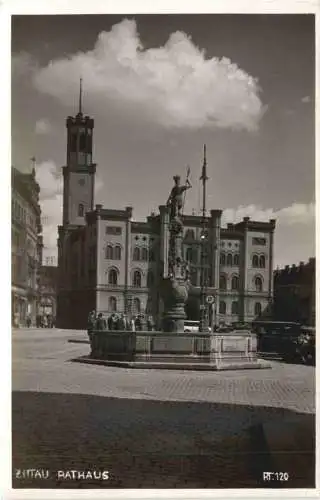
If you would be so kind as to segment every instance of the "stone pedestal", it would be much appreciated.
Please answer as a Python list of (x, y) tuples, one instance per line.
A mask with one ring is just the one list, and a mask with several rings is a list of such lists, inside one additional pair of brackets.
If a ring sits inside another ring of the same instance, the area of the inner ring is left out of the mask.
[(184, 320), (186, 319), (185, 306), (188, 296), (188, 286), (185, 281), (172, 278), (164, 278), (162, 284), (162, 295), (164, 303), (164, 312), (162, 329), (166, 332), (184, 333)]

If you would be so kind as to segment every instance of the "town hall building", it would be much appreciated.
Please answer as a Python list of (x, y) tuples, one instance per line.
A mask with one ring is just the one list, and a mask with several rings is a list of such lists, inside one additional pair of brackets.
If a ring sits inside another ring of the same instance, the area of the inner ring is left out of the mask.
[[(63, 170), (63, 208), (62, 225), (58, 227), (58, 275), (57, 326), (63, 328), (86, 329), (88, 313), (93, 309), (108, 316), (113, 312), (125, 313), (130, 316), (141, 313), (152, 316), (157, 326), (160, 327), (163, 307), (160, 295), (161, 280), (168, 275), (169, 207), (161, 205), (157, 214), (153, 213), (143, 222), (133, 221), (133, 208), (127, 207), (120, 211), (94, 204), (94, 192), (96, 167), (92, 155), (94, 120), (82, 114), (80, 98), (79, 113), (74, 117), (68, 117), (66, 121), (67, 133), (67, 160)], [(260, 316), (273, 302), (273, 255), (275, 220), (264, 222), (253, 221), (246, 217), (240, 222), (221, 227), (222, 210), (211, 210), (205, 221), (199, 215), (184, 215), (184, 257), (188, 264), (191, 287), (186, 311), (189, 319), (197, 319), (199, 315), (198, 301), (201, 275), (205, 277), (206, 293), (215, 296), (215, 323), (249, 322)], [(204, 222), (205, 230), (206, 259), (201, 258), (201, 250)]]

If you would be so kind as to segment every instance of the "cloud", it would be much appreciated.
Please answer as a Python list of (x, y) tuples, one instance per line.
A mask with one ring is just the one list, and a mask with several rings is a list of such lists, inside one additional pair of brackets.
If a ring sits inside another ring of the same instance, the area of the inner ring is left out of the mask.
[[(44, 263), (50, 257), (57, 259), (57, 243), (58, 231), (57, 227), (62, 224), (63, 181), (62, 172), (52, 160), (47, 160), (36, 165), (36, 179), (40, 186), (40, 203), (42, 215), (42, 220), (44, 247), (43, 257)], [(102, 189), (103, 183), (100, 178), (96, 176), (95, 187), (95, 194)]]
[(11, 61), (11, 69), (13, 77), (19, 77), (23, 76), (24, 77), (28, 74), (36, 72), (37, 67), (37, 63), (33, 57), (29, 53), (25, 52), (21, 52), (17, 54), (13, 54)]
[(310, 103), (311, 101), (311, 97), (309, 96), (304, 96), (301, 100), (302, 103)]
[(48, 134), (52, 131), (52, 127), (48, 119), (40, 119), (36, 121), (35, 128), (35, 133), (39, 135), (44, 135)]
[(35, 69), (33, 77), (34, 86), (40, 91), (55, 97), (67, 105), (74, 101), (75, 91), (79, 84), (79, 77), (83, 76), (86, 99), (92, 110), (109, 109), (111, 104), (124, 111), (132, 110), (164, 127), (197, 128), (206, 127), (230, 128), (255, 130), (265, 110), (259, 97), (260, 91), (257, 80), (226, 58), (216, 58), (206, 59), (205, 51), (198, 48), (187, 34), (180, 31), (171, 34), (163, 47), (144, 49), (140, 39), (135, 20), (124, 19), (109, 31), (100, 33), (93, 49), (86, 52), (79, 52), (62, 59), (51, 61), (46, 67)]
[(315, 203), (303, 204), (294, 203), (287, 207), (277, 210), (270, 208), (265, 209), (260, 206), (253, 205), (245, 206), (240, 206), (236, 209), (229, 208), (223, 211), (222, 221), (223, 225), (230, 222), (235, 223), (240, 221), (247, 216), (256, 221), (268, 221), (271, 219), (276, 219), (276, 223), (274, 247), (274, 267), (278, 266), (282, 267), (288, 264), (298, 263), (303, 260), (307, 261), (310, 257), (315, 255)]
[(245, 217), (249, 217), (253, 220), (264, 221), (268, 221), (271, 219), (276, 219), (278, 225), (282, 225), (305, 224), (314, 223), (315, 219), (315, 203), (303, 204), (294, 203), (288, 207), (283, 208), (276, 211), (271, 208), (266, 208), (266, 209), (256, 205), (240, 206), (236, 209), (228, 208), (223, 211), (222, 222), (224, 224), (232, 222), (234, 223), (239, 222)]

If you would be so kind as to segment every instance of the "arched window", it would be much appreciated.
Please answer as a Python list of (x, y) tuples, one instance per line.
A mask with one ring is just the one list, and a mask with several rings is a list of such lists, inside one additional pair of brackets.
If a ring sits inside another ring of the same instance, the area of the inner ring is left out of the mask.
[(133, 286), (141, 288), (141, 272), (137, 270), (135, 270), (133, 276)]
[(106, 250), (106, 259), (113, 259), (113, 247), (111, 245), (107, 245)]
[(254, 283), (255, 289), (257, 292), (261, 292), (263, 289), (263, 285), (262, 278), (258, 276), (257, 275), (254, 279)]
[(192, 256), (193, 258), (192, 252), (192, 248), (190, 247), (188, 247), (186, 251), (186, 261), (188, 262), (192, 262)]
[(224, 301), (220, 301), (219, 306), (219, 313), (222, 314), (226, 314), (226, 302)]
[(192, 268), (191, 270), (190, 277), (191, 284), (194, 286), (197, 286), (197, 283), (198, 273), (196, 268)]
[(135, 314), (141, 312), (141, 304), (140, 299), (136, 297), (136, 298), (133, 299), (133, 309)]
[(232, 279), (231, 286), (232, 290), (238, 290), (239, 288), (239, 277), (237, 276), (233, 276)]
[(118, 245), (117, 245), (114, 250), (114, 259), (117, 260), (121, 260), (121, 247)]
[(109, 298), (109, 311), (113, 312), (117, 311), (117, 301), (116, 297), (112, 296), (110, 297)]
[(265, 256), (263, 255), (261, 255), (259, 259), (259, 267), (261, 268), (265, 268), (266, 262)]
[(224, 275), (220, 275), (219, 288), (223, 290), (226, 290), (227, 288), (227, 283), (226, 276)]
[(259, 267), (259, 259), (257, 255), (253, 255), (252, 260), (252, 267), (256, 268)]
[(259, 316), (261, 315), (262, 307), (260, 302), (256, 302), (254, 306), (254, 314), (255, 316)]
[(117, 271), (115, 269), (111, 269), (108, 274), (108, 284), (111, 285), (117, 285), (118, 275)]
[(194, 230), (192, 229), (188, 229), (185, 234), (185, 239), (192, 240), (196, 239), (195, 238)]
[(83, 204), (79, 204), (78, 207), (78, 215), (79, 217), (83, 217), (84, 215), (84, 206)]
[(223, 251), (220, 255), (220, 265), (223, 265), (224, 266), (226, 262), (226, 256), (224, 252)]
[(239, 254), (235, 254), (233, 260), (233, 265), (235, 266), (239, 266)]
[(238, 314), (238, 301), (233, 301), (232, 303), (231, 310), (232, 314)]
[(146, 248), (142, 248), (141, 251), (141, 260), (144, 261), (148, 261), (148, 252)]
[(154, 276), (152, 271), (148, 271), (147, 278), (147, 286), (150, 287), (153, 285), (154, 281)]
[(149, 261), (151, 262), (155, 261), (155, 254), (153, 249), (149, 249)]
[(227, 266), (232, 266), (233, 262), (233, 258), (232, 254), (228, 254), (227, 256), (227, 260), (226, 262)]
[(136, 247), (135, 246), (133, 253), (133, 260), (136, 261), (140, 261), (140, 248)]

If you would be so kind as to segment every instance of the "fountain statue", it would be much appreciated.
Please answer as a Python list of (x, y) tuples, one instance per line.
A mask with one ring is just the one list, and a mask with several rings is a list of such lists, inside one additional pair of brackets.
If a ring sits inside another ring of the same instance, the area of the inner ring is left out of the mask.
[(163, 277), (162, 286), (162, 296), (164, 304), (163, 331), (168, 332), (184, 332), (185, 306), (188, 298), (189, 280), (187, 263), (183, 259), (182, 245), (183, 235), (183, 223), (182, 218), (183, 198), (186, 191), (192, 187), (187, 177), (186, 183), (181, 185), (180, 180), (180, 176), (174, 176), (175, 185), (172, 189), (167, 202), (167, 207), (169, 207), (169, 240), (168, 263), (168, 276)]

